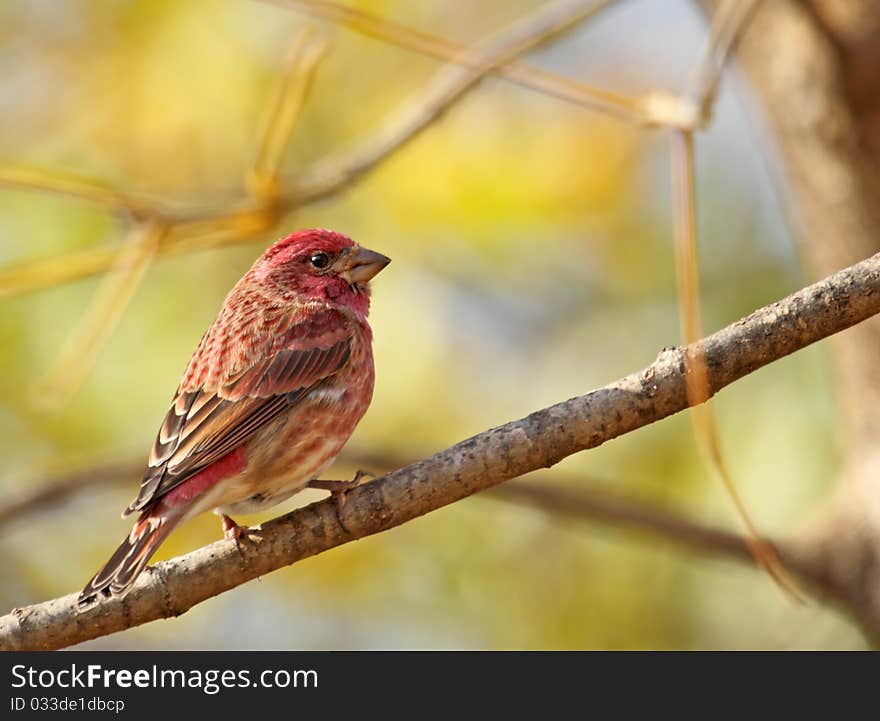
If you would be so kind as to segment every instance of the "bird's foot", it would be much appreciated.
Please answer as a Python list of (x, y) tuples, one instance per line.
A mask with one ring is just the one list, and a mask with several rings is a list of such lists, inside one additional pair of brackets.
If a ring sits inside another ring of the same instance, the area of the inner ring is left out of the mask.
[(346, 493), (360, 484), (361, 479), (367, 476), (375, 477), (375, 474), (362, 470), (358, 470), (353, 478), (349, 481), (312, 479), (307, 485), (307, 487), (316, 489), (329, 491), (336, 501), (337, 519), (340, 525), (349, 535), (351, 532), (345, 523), (342, 517), (342, 513), (346, 498)]
[(241, 536), (246, 536), (249, 529), (236, 523), (232, 518), (225, 514), (219, 512), (225, 539), (232, 540), (235, 544), (237, 550), (241, 553)]

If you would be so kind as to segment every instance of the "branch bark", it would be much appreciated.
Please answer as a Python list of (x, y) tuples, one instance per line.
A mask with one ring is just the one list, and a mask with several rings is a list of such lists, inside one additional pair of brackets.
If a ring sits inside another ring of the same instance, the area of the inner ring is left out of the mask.
[[(342, 544), (389, 529), (524, 473), (551, 466), (572, 454), (593, 447), (685, 409), (688, 405), (684, 370), (685, 348), (664, 349), (653, 364), (591, 393), (565, 401), (477, 435), (439, 453), (352, 490), (344, 509), (345, 531), (337, 521), (335, 503), (325, 500), (268, 522), (258, 532), (260, 540), (244, 543), (240, 553), (230, 541), (220, 541), (181, 557), (158, 564), (144, 573), (126, 598), (104, 602), (82, 614), (75, 611), (75, 594), (20, 609), (0, 618), (0, 648), (10, 650), (60, 648), (158, 619), (180, 615), (196, 604), (254, 578)], [(880, 253), (762, 309), (700, 341), (698, 350), (706, 359), (712, 394), (757, 369), (880, 312), (880, 258)], [(820, 583), (826, 579), (816, 568), (793, 565), (792, 570)]]

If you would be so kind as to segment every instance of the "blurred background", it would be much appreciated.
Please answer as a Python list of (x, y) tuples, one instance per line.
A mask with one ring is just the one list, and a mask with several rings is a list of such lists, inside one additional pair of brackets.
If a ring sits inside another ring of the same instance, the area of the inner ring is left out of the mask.
[[(427, 456), (465, 437), (612, 381), (651, 362), (660, 348), (678, 343), (669, 182), (669, 137), (490, 78), (425, 133), (340, 194), (288, 214), (271, 230), (242, 242), (159, 257), (150, 267), (82, 385), (62, 404), (45, 387), (60, 354), (102, 281), (98, 276), (22, 292), (0, 287), (0, 503), (60, 473), (114, 460), (143, 462), (190, 353), (230, 288), (272, 240), (300, 227), (337, 229), (395, 260), (374, 284), (372, 311), (378, 381), (372, 406), (349, 444), (355, 455), (408, 460)], [(567, 519), (483, 494), (403, 526), (312, 558), (205, 602), (178, 619), (156, 622), (83, 645), (90, 648), (476, 648), (863, 648), (864, 640), (847, 619), (814, 603), (797, 607), (756, 569), (682, 550), (635, 531)], [(287, 175), (369, 138), (395, 109), (423, 88), (440, 63), (258, 1), (6, 0), (0, 8), (0, 165), (77, 175), (186, 208), (244, 192), (244, 178), (292, 39), (304, 27), (317, 25), (329, 43), (281, 167)], [(733, 74), (727, 75), (711, 129), (697, 141), (704, 324), (712, 331), (806, 284), (773, 189), (759, 118)], [(784, 534), (806, 522), (827, 494), (840, 452), (827, 352), (820, 345), (773, 364), (733, 385), (715, 400), (728, 461), (755, 516), (770, 532)], [(689, 2), (624, 2), (527, 59), (548, 70), (633, 96), (655, 87), (681, 90), (701, 53), (706, 27)], [(3, 611), (77, 590), (109, 555), (130, 525), (118, 515), (137, 491), (136, 473), (3, 523), (0, 600)], [(529, 481), (553, 477), (632, 498), (727, 528), (739, 527), (728, 500), (699, 457), (686, 415), (680, 415), (569, 459)], [(124, 241), (126, 224), (99, 206), (41, 192), (0, 187), (0, 263), (6, 267)], [(473, 42), (539, 5), (532, 0), (449, 3), (387, 1), (346, 3), (463, 43)], [(220, 537), (218, 519), (206, 514), (173, 533), (155, 560), (185, 553)], [(272, 513), (322, 497), (308, 491)], [(330, 477), (349, 477), (353, 466), (339, 463)]]

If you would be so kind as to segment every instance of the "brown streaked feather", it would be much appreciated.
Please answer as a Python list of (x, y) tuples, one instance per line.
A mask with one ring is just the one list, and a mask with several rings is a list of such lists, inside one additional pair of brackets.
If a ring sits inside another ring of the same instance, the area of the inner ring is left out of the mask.
[(337, 311), (327, 310), (298, 314), (278, 309), (272, 317), (254, 316), (246, 326), (236, 325), (237, 336), (246, 335), (264, 343), (272, 350), (263, 360), (248, 364), (237, 354), (241, 343), (216, 330), (220, 317), (203, 337), (157, 435), (139, 493), (123, 515), (143, 509), (189, 478), (245, 443), (255, 432), (299, 402), (310, 390), (341, 370), (349, 359), (352, 349), (352, 328), (347, 318)]
[(88, 608), (104, 594), (111, 596), (122, 596), (128, 591), (150, 558), (175, 526), (179, 518), (174, 516), (150, 517), (142, 516), (132, 533), (127, 536), (110, 559), (85, 587), (78, 596), (77, 605), (79, 611)]

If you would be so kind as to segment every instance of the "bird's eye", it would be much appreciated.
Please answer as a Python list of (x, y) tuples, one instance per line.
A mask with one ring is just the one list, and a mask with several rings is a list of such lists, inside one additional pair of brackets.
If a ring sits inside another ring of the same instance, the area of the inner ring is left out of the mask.
[(309, 260), (312, 266), (318, 269), (324, 269), (329, 265), (330, 259), (328, 254), (323, 252), (316, 252), (311, 255)]

